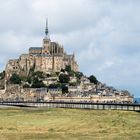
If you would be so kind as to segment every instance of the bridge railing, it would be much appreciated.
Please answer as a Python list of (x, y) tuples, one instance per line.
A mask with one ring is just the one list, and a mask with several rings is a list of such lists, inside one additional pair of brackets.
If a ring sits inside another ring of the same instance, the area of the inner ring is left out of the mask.
[(123, 110), (136, 111), (140, 111), (140, 104), (132, 103), (128, 104), (124, 103), (126, 104), (118, 103), (98, 103), (82, 102), (59, 102), (61, 101), (57, 102), (56, 101), (40, 102), (32, 102), (34, 101), (26, 102), (27, 101), (17, 102), (15, 101), (11, 102), (5, 101), (7, 102), (0, 102), (0, 105), (16, 106), (25, 107), (25, 106), (30, 107), (38, 107), (55, 108), (71, 108), (86, 109), (107, 110)]

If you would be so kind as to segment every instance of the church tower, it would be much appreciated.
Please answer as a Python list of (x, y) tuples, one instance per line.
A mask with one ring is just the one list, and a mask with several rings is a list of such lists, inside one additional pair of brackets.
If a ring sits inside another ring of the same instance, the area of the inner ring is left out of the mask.
[(49, 35), (48, 24), (48, 20), (46, 18), (46, 23), (45, 36), (43, 40), (43, 47), (45, 52), (43, 52), (48, 54), (50, 51), (50, 45), (51, 41)]

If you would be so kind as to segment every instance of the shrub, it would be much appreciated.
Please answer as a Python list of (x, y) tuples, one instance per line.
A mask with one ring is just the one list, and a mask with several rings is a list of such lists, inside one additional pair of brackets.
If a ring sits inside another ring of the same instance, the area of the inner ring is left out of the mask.
[(75, 77), (76, 75), (77, 79), (81, 79), (81, 78), (83, 75), (83, 73), (81, 72), (75, 72)]
[(10, 77), (10, 79), (9, 80), (11, 84), (21, 84), (21, 80), (20, 76), (15, 73)]
[(4, 79), (5, 77), (5, 71), (4, 71), (0, 73), (0, 80)]
[(46, 86), (42, 81), (42, 80), (37, 79), (39, 78), (34, 78), (33, 81), (33, 83), (31, 87), (34, 88), (39, 88), (46, 87)]
[(62, 94), (68, 93), (68, 88), (65, 84), (63, 87), (62, 85)]
[(60, 83), (69, 83), (70, 79), (69, 75), (65, 74), (61, 74), (60, 73), (59, 78)]
[(91, 83), (97, 84), (98, 82), (98, 81), (94, 75), (92, 75), (87, 79), (89, 79)]

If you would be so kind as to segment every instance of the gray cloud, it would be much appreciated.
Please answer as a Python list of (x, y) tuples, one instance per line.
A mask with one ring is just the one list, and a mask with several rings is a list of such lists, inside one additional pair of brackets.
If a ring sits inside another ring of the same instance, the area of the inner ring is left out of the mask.
[(137, 96), (139, 96), (139, 86), (140, 68), (139, 64), (140, 54), (140, 39), (139, 41), (140, 33), (140, 20), (139, 16), (140, 10), (139, 8), (140, 2), (139, 0), (95, 0), (73, 0), (69, 1), (63, 0), (23, 0), (25, 1), (17, 0), (6, 0), (1, 2), (0, 9), (0, 45), (1, 49), (0, 54), (0, 62), (1, 70), (5, 68), (6, 62), (9, 58), (15, 58), (22, 53), (28, 52), (28, 48), (32, 46), (41, 46), (44, 35), (45, 21), (47, 16), (49, 20), (49, 28), (52, 41), (57, 41), (62, 44), (63, 44), (66, 50), (71, 53), (75, 52), (81, 71), (88, 75), (95, 74), (98, 78), (101, 81), (114, 86), (121, 89), (127, 88), (129, 90)]

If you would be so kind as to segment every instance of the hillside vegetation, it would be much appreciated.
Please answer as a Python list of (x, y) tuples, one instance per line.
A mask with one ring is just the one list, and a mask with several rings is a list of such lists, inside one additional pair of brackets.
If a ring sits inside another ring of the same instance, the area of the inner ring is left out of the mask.
[(93, 110), (89, 110), (67, 109), (41, 109), (43, 110), (36, 109), (4, 108), (0, 110), (0, 140), (47, 140), (95, 140), (123, 140), (140, 140), (140, 113), (136, 112), (119, 111), (115, 111), (111, 110), (110, 111), (100, 110), (101, 111)]

